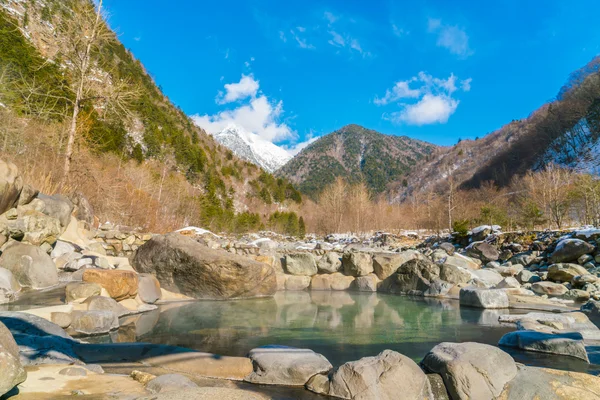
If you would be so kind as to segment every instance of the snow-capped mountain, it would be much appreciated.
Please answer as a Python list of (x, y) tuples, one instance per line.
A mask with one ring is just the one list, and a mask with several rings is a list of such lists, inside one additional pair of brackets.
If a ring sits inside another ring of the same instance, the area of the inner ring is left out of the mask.
[(269, 172), (273, 172), (280, 168), (289, 161), (293, 157), (286, 150), (268, 141), (261, 138), (257, 135), (232, 124), (222, 131), (212, 135), (218, 143), (228, 148), (239, 157), (257, 165)]

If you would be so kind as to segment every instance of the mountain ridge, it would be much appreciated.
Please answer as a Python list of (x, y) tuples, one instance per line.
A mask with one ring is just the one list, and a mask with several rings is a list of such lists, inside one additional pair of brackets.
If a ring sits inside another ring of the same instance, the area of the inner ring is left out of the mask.
[(386, 135), (370, 129), (354, 124), (350, 124), (320, 138), (306, 147), (276, 173), (297, 185), (300, 191), (314, 198), (322, 191), (324, 187), (333, 182), (337, 177), (341, 177), (350, 182), (364, 181), (372, 192), (376, 195), (385, 192), (387, 186), (392, 182), (400, 180), (412, 167), (419, 160), (425, 157), (438, 146), (404, 136)]

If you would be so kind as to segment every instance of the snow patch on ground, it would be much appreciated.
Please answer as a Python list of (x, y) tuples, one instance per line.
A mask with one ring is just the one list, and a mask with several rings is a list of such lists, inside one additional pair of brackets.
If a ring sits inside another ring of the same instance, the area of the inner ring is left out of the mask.
[(202, 228), (191, 226), (177, 230), (176, 232), (192, 232), (197, 235), (201, 235), (208, 234), (212, 235), (216, 237), (220, 237), (219, 236), (208, 230)]

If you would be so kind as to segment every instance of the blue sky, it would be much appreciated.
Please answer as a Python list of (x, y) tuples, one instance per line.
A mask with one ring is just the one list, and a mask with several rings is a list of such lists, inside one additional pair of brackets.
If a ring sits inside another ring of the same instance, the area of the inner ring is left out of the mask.
[(302, 2), (266, 0), (243, 1), (147, 0), (105, 0), (111, 23), (125, 45), (133, 51), (171, 100), (208, 130), (216, 130), (230, 123), (236, 123), (266, 139), (293, 149), (352, 122), (388, 134), (405, 135), (443, 145), (452, 145), (459, 139), (480, 137), (515, 119), (523, 118), (556, 95), (570, 73), (584, 65), (600, 51), (600, 31), (597, 27), (600, 2), (593, 0), (575, 0), (421, 1), (339, 0)]

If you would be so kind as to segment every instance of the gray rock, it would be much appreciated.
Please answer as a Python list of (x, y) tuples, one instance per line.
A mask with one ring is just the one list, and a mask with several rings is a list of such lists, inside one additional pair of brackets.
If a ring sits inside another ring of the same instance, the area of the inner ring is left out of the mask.
[(160, 288), (160, 284), (154, 276), (150, 274), (139, 274), (138, 289), (138, 295), (142, 301), (149, 304), (153, 304), (162, 298), (162, 293)]
[(221, 250), (210, 249), (190, 238), (177, 233), (155, 236), (138, 249), (132, 261), (132, 265), (138, 273), (150, 273), (156, 277), (164, 289), (196, 298), (219, 299), (247, 298), (271, 296), (277, 291), (276, 272), (272, 266)]
[(16, 165), (10, 162), (0, 160), (0, 214), (4, 213), (16, 205), (23, 188), (23, 180)]
[(589, 363), (589, 361), (582, 335), (576, 332), (559, 334), (552, 334), (528, 330), (520, 330), (506, 334), (499, 340), (499, 345), (529, 351), (568, 356), (581, 359)]
[(480, 268), (480, 264), (472, 258), (464, 256), (460, 254), (454, 254), (454, 255), (446, 257), (443, 262), (444, 265), (449, 265), (466, 269), (471, 270), (477, 270)]
[(390, 350), (386, 350), (374, 357), (366, 357), (356, 361), (346, 363), (333, 372), (329, 380), (325, 377), (317, 375), (307, 384), (308, 389), (318, 393), (344, 399), (363, 400), (388, 400), (401, 398), (408, 400), (414, 400), (433, 399), (429, 379), (414, 361), (399, 353)]
[(58, 275), (56, 267), (50, 256), (38, 247), (27, 244), (18, 243), (14, 243), (7, 247), (0, 257), (0, 265), (12, 273), (21, 286), (37, 289), (47, 288), (58, 284)]
[(58, 220), (64, 229), (69, 223), (74, 207), (73, 203), (66, 197), (61, 195), (55, 195), (51, 196), (39, 193), (37, 197), (40, 200), (44, 203), (43, 213)]
[(533, 283), (538, 282), (542, 279), (539, 276), (528, 270), (523, 270), (517, 275), (517, 278), (522, 284), (527, 283)]
[(571, 289), (567, 291), (567, 292), (563, 297), (564, 299), (568, 299), (573, 300), (579, 302), (584, 302), (589, 300), (591, 296), (590, 293), (584, 290), (578, 289)]
[(496, 347), (473, 342), (459, 343), (446, 343), (437, 344), (423, 359), (422, 364), (426, 370), (441, 375), (452, 399), (470, 400), (468, 399), (489, 400), (498, 398), (502, 392), (505, 385), (517, 375), (517, 367), (511, 356)]
[(287, 272), (292, 275), (303, 276), (311, 276), (316, 275), (318, 271), (316, 261), (313, 255), (309, 253), (302, 252), (300, 253), (289, 254), (285, 256), (285, 267)]
[(379, 280), (376, 274), (370, 274), (369, 275), (357, 277), (354, 282), (354, 286), (356, 290), (364, 292), (377, 292), (377, 287)]
[(463, 268), (452, 265), (447, 264), (443, 264), (440, 268), (440, 278), (445, 281), (451, 283), (456, 284), (460, 284), (469, 282), (472, 278), (471, 272)]
[(397, 270), (396, 274), (387, 280), (394, 278), (393, 286), (388, 289), (384, 283), (381, 290), (397, 293), (419, 295), (423, 296), (425, 292), (429, 290), (433, 281), (439, 278), (440, 267), (428, 260), (425, 259), (421, 260), (412, 260), (405, 263)]
[(338, 253), (331, 251), (333, 252), (327, 252), (324, 256), (318, 260), (317, 267), (320, 273), (334, 273), (339, 271), (342, 265), (341, 257)]
[(467, 306), (488, 309), (494, 309), (509, 308), (509, 300), (505, 291), (492, 289), (483, 289), (467, 287), (460, 290), (459, 298), (461, 306)]
[(92, 311), (74, 311), (72, 314), (72, 322), (70, 328), (79, 333), (87, 335), (95, 335), (108, 333), (119, 328), (119, 323), (117, 315), (111, 311), (105, 311), (96, 310)]
[(327, 374), (333, 367), (325, 357), (308, 349), (301, 349), (283, 346), (264, 346), (250, 351), (249, 357), (252, 361), (254, 368), (254, 372), (244, 379), (251, 383), (274, 385), (304, 386), (309, 380), (312, 377), (319, 374)]
[(373, 266), (373, 262), (371, 254), (366, 253), (352, 252), (345, 252), (342, 258), (342, 266), (344, 274), (355, 277), (368, 275), (374, 271)]
[(585, 313), (586, 314), (591, 317), (598, 318), (600, 317), (600, 301), (594, 300), (590, 300), (584, 304), (580, 307), (580, 311)]
[(521, 285), (517, 279), (513, 277), (507, 277), (502, 280), (502, 281), (498, 283), (497, 288), (519, 288), (522, 286)]
[(0, 288), (5, 289), (11, 292), (16, 293), (21, 290), (21, 286), (11, 271), (4, 268), (0, 268)]
[(466, 249), (468, 257), (469, 256), (480, 260), (485, 263), (498, 260), (500, 255), (497, 249), (493, 246), (485, 242), (476, 242), (469, 245)]
[(504, 279), (502, 275), (495, 271), (490, 269), (482, 269), (473, 271), (472, 270), (472, 274), (478, 278), (481, 281), (488, 287), (494, 287)]
[(431, 389), (432, 395), (432, 400), (450, 400), (449, 396), (442, 378), (439, 374), (427, 374), (427, 378), (428, 378)]
[(408, 250), (403, 252), (394, 254), (378, 254), (373, 257), (373, 268), (374, 272), (380, 280), (384, 280), (395, 273), (401, 265), (411, 260), (418, 259), (423, 257), (420, 253), (414, 250)]
[(109, 297), (101, 296), (93, 296), (86, 299), (85, 303), (87, 304), (89, 311), (109, 311), (115, 314), (119, 318), (132, 313), (133, 312), (129, 310), (115, 300)]
[(576, 260), (583, 255), (591, 253), (594, 251), (594, 246), (582, 240), (578, 239), (562, 239), (557, 245), (554, 251), (550, 257), (551, 262), (556, 263), (570, 262)]
[(146, 388), (149, 392), (154, 394), (167, 392), (189, 388), (196, 388), (199, 386), (185, 376), (178, 374), (166, 374), (153, 379), (146, 384)]
[(451, 243), (445, 242), (439, 245), (440, 248), (445, 251), (448, 255), (452, 256), (455, 252), (456, 249), (455, 248)]
[(24, 183), (17, 204), (17, 206), (22, 206), (30, 204), (36, 197), (38, 195), (39, 191), (30, 185), (26, 183)]
[(67, 284), (65, 288), (65, 292), (66, 302), (69, 303), (76, 300), (86, 299), (93, 296), (97, 296), (101, 294), (102, 287), (96, 283), (72, 282)]

